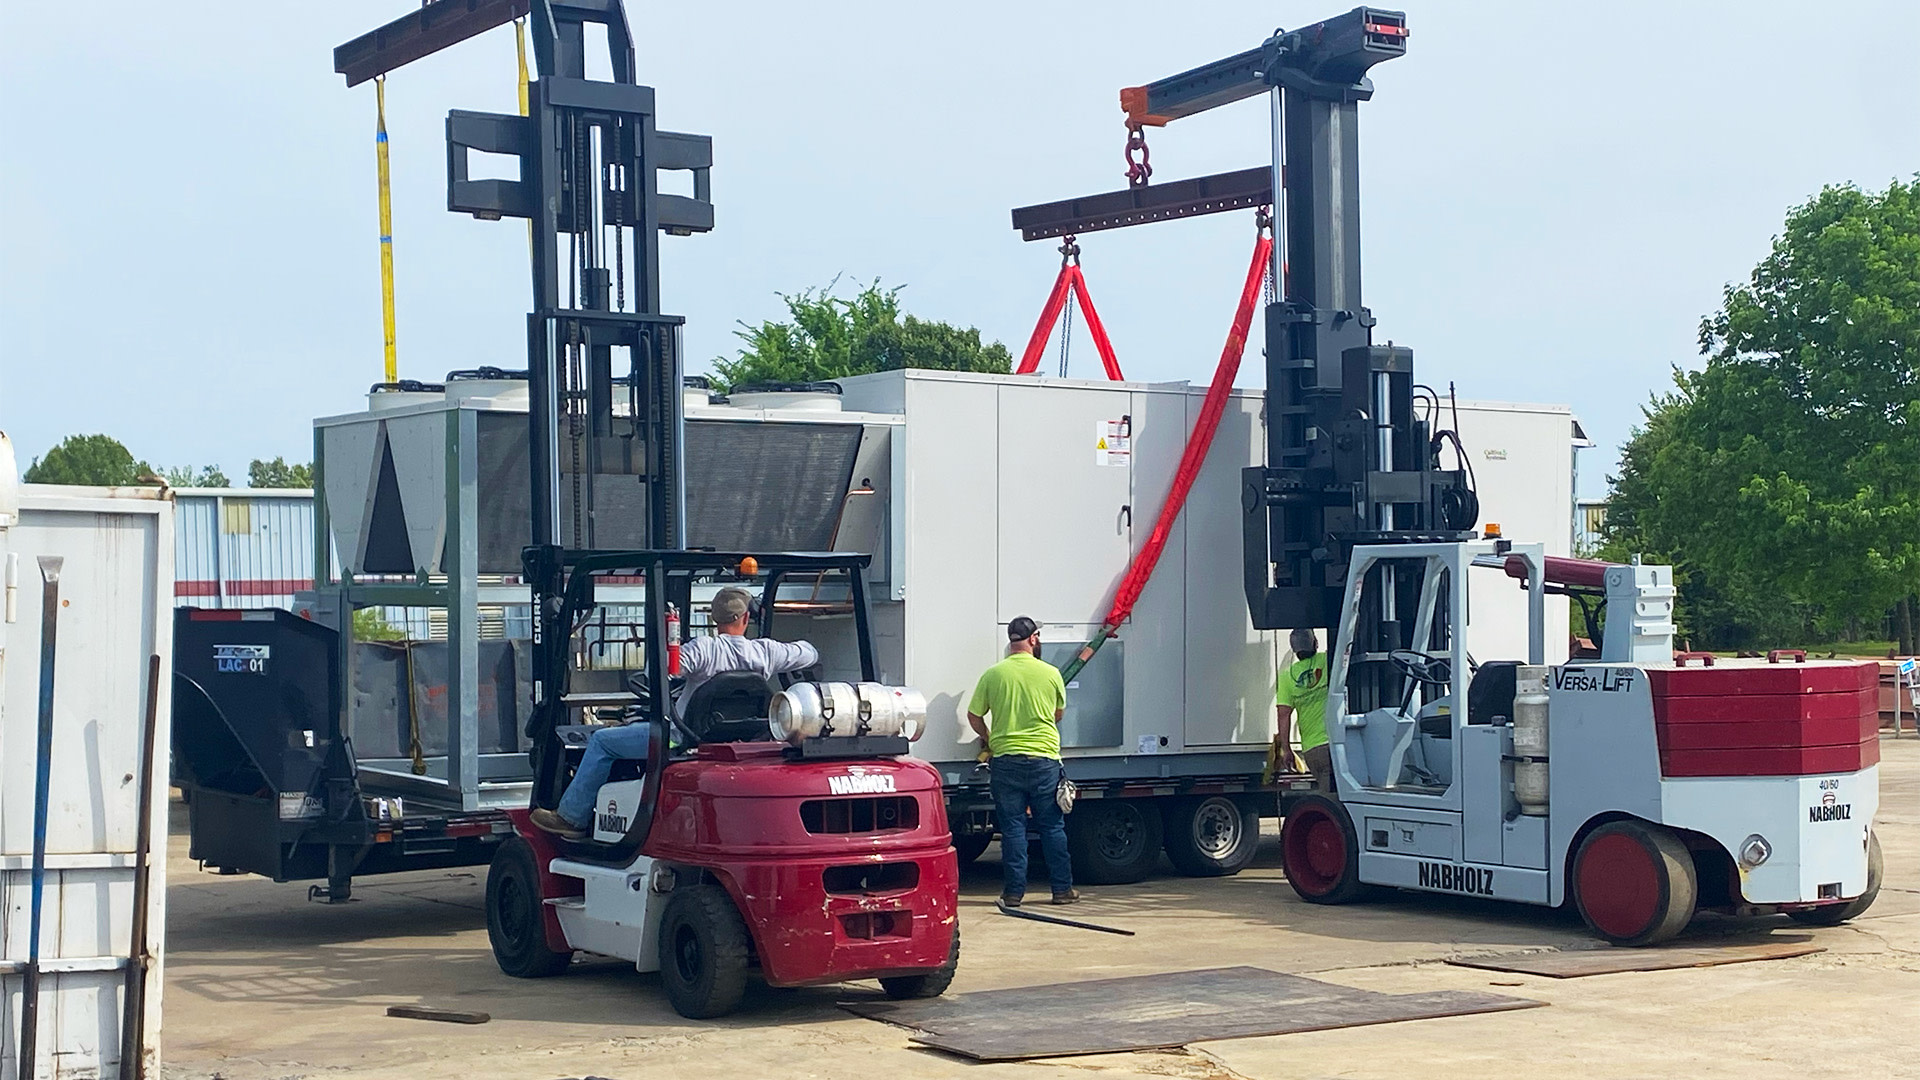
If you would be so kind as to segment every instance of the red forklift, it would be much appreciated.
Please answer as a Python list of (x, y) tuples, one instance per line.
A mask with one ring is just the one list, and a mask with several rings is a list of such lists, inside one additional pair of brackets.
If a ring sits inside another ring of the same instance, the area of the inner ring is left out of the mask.
[[(876, 709), (877, 682), (864, 584), (869, 558), (858, 554), (725, 555), (705, 552), (574, 553), (548, 547), (528, 551), (529, 578), (541, 594), (541, 698), (533, 722), (536, 804), (555, 805), (594, 725), (570, 722), (599, 714), (650, 726), (650, 752), (644, 761), (621, 762), (597, 794), (590, 837), (570, 842), (530, 826), (527, 811), (511, 812), (519, 835), (503, 844), (494, 857), (486, 886), (489, 937), (501, 970), (520, 978), (559, 974), (578, 950), (630, 960), (642, 972), (658, 971), (675, 1010), (693, 1019), (720, 1016), (737, 1006), (754, 966), (771, 986), (800, 986), (872, 978), (894, 998), (935, 996), (947, 989), (958, 961), (957, 870), (938, 771), (907, 756), (913, 719)], [(754, 672), (725, 673), (701, 684), (675, 719), (669, 616), (723, 585), (758, 591), (762, 635), (818, 619), (851, 617), (856, 656), (824, 659), (822, 666), (858, 679), (822, 685), (821, 670), (782, 675), (780, 693)], [(594, 627), (595, 582), (610, 577), (649, 583), (641, 615), (647, 661), (625, 692), (571, 691), (578, 627)], [(853, 688), (860, 706), (838, 717), (808, 705), (832, 697), (834, 686)], [(807, 600), (782, 603), (797, 578)]]
[[(521, 978), (559, 974), (577, 951), (618, 957), (661, 976), (674, 1008), (690, 1018), (716, 1017), (737, 1007), (752, 969), (777, 987), (876, 978), (893, 997), (939, 995), (950, 983), (958, 955), (957, 870), (937, 772), (909, 757), (903, 689), (880, 686), (866, 596), (869, 556), (850, 552), (741, 555), (689, 549), (680, 318), (660, 312), (659, 236), (710, 231), (710, 138), (658, 129), (654, 88), (636, 84), (633, 39), (621, 0), (436, 0), (335, 50), (335, 67), (352, 86), (524, 17), (536, 65), (518, 116), (453, 110), (447, 119), (448, 208), (482, 220), (529, 219), (534, 307), (527, 320), (527, 452), (475, 461), (449, 449), (446, 482), (515, 494), (488, 533), (518, 532), (520, 581), (531, 593), (530, 806), (508, 811), (515, 834), (494, 852), (486, 888), (490, 941), (502, 971)], [(724, 584), (759, 592), (762, 632), (816, 640), (825, 669), (777, 690), (752, 673), (711, 678), (676, 711), (671, 672), (678, 618)], [(530, 809), (556, 806), (593, 726), (606, 723), (648, 724), (650, 754), (614, 773), (597, 795), (592, 835), (568, 842), (531, 827)], [(795, 489), (777, 506), (742, 498), (718, 508), (718, 519), (774, 530), (792, 515), (838, 511)], [(517, 159), (516, 179), (477, 179), (469, 165), (475, 154)], [(589, 29), (606, 41), (611, 78), (588, 77)], [(662, 191), (662, 170), (691, 173), (691, 194)], [(477, 552), (462, 548), (452, 564), (477, 567)], [(459, 536), (466, 547), (501, 541)]]

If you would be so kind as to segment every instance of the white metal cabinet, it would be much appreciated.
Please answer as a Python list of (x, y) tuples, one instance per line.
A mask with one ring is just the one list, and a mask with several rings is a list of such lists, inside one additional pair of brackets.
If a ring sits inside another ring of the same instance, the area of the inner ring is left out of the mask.
[(1132, 407), (1128, 392), (1094, 387), (1000, 384), (996, 449), (998, 490), (998, 622), (1026, 614), (1045, 623), (1099, 623), (1130, 558), (1133, 531), (1127, 521), (1132, 495), (1131, 453), (1096, 449), (1103, 424), (1123, 421)]
[[(134, 853), (140, 828), (147, 829), (152, 864), (147, 915), (149, 952), (155, 960), (146, 977), (145, 1042), (149, 1075), (157, 1064), (164, 913), (165, 824), (173, 567), (172, 505), (155, 489), (28, 487), (23, 488), (20, 521), (0, 533), (1, 556), (17, 559), (16, 619), (0, 632), (0, 889), (0, 981), (6, 1001), (0, 1016), (0, 1077), (17, 1078), (22, 971), (27, 959), (38, 718), (41, 584), (37, 555), (63, 555), (45, 888), (40, 947), (42, 971), (36, 1069), (24, 1075), (74, 1077), (116, 1074), (119, 1065), (123, 995), (133, 919)], [(153, 745), (144, 747), (148, 658), (162, 656), (158, 733)], [(143, 757), (156, 790), (152, 820), (140, 823), (138, 777)]]

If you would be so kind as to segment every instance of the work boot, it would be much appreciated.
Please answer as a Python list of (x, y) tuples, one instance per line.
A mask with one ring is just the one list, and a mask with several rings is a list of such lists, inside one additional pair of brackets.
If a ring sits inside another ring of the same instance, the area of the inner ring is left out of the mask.
[(998, 902), (1000, 906), (1010, 908), (1016, 908), (1022, 905), (1023, 900), (1023, 896), (1009, 893), (1003, 893)]
[(1078, 902), (1081, 898), (1081, 894), (1075, 889), (1070, 888), (1062, 892), (1054, 892), (1050, 902), (1055, 905), (1068, 905)]
[(529, 820), (535, 827), (568, 840), (582, 840), (588, 835), (585, 829), (574, 825), (556, 812), (543, 808), (537, 808), (530, 811)]

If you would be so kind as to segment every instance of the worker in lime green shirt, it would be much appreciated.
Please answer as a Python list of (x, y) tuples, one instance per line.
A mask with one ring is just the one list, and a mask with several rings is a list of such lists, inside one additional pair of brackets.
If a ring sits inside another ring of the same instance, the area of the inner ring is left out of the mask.
[(968, 722), (987, 744), (990, 757), (990, 783), (1001, 840), (1004, 906), (1019, 907), (1027, 884), (1029, 814), (1033, 829), (1038, 832), (1048, 868), (1054, 904), (1071, 904), (1080, 898), (1073, 886), (1063, 813), (1056, 798), (1063, 776), (1058, 725), (1065, 709), (1065, 688), (1060, 671), (1039, 658), (1041, 624), (1023, 615), (1008, 623), (1009, 655), (981, 675), (968, 707)]
[(1287, 739), (1291, 723), (1297, 723), (1302, 755), (1319, 791), (1332, 791), (1332, 774), (1325, 720), (1328, 679), (1327, 657), (1320, 652), (1316, 635), (1309, 629), (1294, 629), (1290, 635), (1289, 644), (1297, 659), (1278, 677), (1276, 693), (1278, 727), (1276, 741)]

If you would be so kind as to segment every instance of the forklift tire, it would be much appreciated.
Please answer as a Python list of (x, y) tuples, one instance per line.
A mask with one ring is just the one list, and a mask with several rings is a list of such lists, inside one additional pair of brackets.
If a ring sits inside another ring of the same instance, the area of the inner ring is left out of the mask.
[(1789, 918), (1801, 924), (1813, 926), (1836, 926), (1861, 915), (1873, 904), (1881, 887), (1883, 862), (1880, 844), (1876, 834), (1870, 832), (1867, 844), (1868, 867), (1866, 889), (1860, 896), (1846, 903), (1796, 911), (1787, 912)]
[(955, 850), (958, 865), (962, 867), (968, 866), (977, 860), (991, 843), (993, 838), (991, 833), (965, 835), (953, 835), (952, 844)]
[(544, 902), (540, 890), (540, 880), (533, 850), (525, 840), (515, 836), (502, 844), (489, 865), (486, 889), (486, 909), (488, 936), (497, 964), (506, 975), (518, 978), (552, 977), (566, 970), (572, 959), (572, 951), (556, 952), (549, 947), (546, 937)]
[(960, 936), (957, 921), (953, 930), (949, 958), (941, 967), (928, 972), (909, 976), (883, 977), (878, 980), (889, 998), (895, 1000), (917, 999), (938, 997), (948, 989), (955, 974), (960, 954)]
[(1222, 795), (1174, 799), (1166, 808), (1164, 828), (1164, 848), (1171, 862), (1184, 875), (1194, 877), (1216, 877), (1236, 874), (1252, 862), (1259, 842), (1260, 816), (1254, 808)]
[(1098, 885), (1134, 883), (1146, 879), (1156, 869), (1163, 845), (1163, 822), (1159, 808), (1144, 800), (1122, 799), (1081, 801), (1067, 817), (1067, 830), (1074, 882)]
[(1697, 872), (1691, 855), (1677, 834), (1660, 826), (1632, 819), (1607, 822), (1587, 834), (1574, 858), (1568, 890), (1591, 931), (1613, 945), (1631, 947), (1654, 945), (1671, 939), (1685, 928), (1695, 913), (1698, 894)]
[(1322, 794), (1302, 795), (1289, 806), (1282, 828), (1282, 851), (1284, 875), (1296, 894), (1309, 903), (1333, 905), (1352, 902), (1368, 896), (1373, 890), (1359, 879), (1359, 849), (1356, 831), (1346, 808), (1339, 802)]
[(671, 1004), (679, 1014), (690, 1019), (711, 1019), (734, 1011), (743, 997), (749, 969), (749, 933), (727, 891), (715, 883), (680, 887), (670, 893), (661, 920), (659, 946), (662, 982)]

